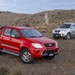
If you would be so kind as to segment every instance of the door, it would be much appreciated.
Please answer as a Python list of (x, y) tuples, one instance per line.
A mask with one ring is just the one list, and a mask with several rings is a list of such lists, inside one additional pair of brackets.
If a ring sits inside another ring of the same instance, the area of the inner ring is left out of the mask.
[(10, 47), (10, 43), (11, 33), (12, 29), (10, 28), (5, 28), (3, 34), (1, 36), (1, 45), (3, 49), (8, 49), (9, 51)]
[(10, 43), (11, 47), (14, 52), (19, 52), (20, 50), (20, 45), (22, 41), (21, 40), (20, 34), (18, 30), (17, 29), (13, 29), (11, 34)]
[(71, 27), (71, 33), (72, 37), (75, 37), (75, 25), (74, 23)]

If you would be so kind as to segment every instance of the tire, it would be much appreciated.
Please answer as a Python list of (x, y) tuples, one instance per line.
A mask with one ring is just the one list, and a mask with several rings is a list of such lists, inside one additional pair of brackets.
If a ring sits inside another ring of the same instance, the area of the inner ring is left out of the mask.
[(71, 39), (71, 34), (69, 32), (66, 36), (66, 40), (67, 38), (68, 40)]
[(31, 54), (28, 49), (25, 49), (21, 51), (20, 56), (21, 61), (26, 64), (30, 64), (33, 60), (33, 58)]

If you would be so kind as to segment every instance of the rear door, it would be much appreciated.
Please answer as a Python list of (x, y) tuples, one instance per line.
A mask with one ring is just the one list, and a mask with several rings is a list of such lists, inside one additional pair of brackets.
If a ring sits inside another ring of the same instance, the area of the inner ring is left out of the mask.
[(1, 36), (1, 44), (2, 48), (10, 50), (8, 49), (10, 49), (10, 45), (11, 33), (12, 29), (10, 28), (4, 28), (4, 31), (2, 35)]

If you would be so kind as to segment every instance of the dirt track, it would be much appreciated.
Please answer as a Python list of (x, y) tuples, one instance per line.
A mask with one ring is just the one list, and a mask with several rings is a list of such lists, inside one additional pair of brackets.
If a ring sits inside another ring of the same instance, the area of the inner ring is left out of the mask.
[(25, 64), (21, 63), (19, 59), (18, 58), (18, 57), (12, 55), (6, 54), (4, 54), (0, 55), (0, 65), (6, 64), (5, 65), (7, 66), (11, 69), (17, 68), (18, 69), (20, 67), (24, 74), (25, 75), (75, 75), (75, 38), (74, 38), (70, 40), (57, 39), (56, 41), (58, 41), (60, 47), (60, 51), (59, 55), (58, 55), (52, 60), (48, 60), (41, 58), (43, 59), (35, 59), (35, 61), (31, 64)]

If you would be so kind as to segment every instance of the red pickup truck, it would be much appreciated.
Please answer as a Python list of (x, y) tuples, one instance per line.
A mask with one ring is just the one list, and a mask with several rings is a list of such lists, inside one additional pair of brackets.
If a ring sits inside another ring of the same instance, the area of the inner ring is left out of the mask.
[(52, 59), (56, 56), (54, 55), (57, 55), (59, 51), (58, 43), (57, 42), (42, 35), (40, 32), (33, 28), (27, 27), (22, 27), (8, 26), (3, 26), (5, 27), (1, 27), (0, 30), (0, 52), (4, 52), (12, 54), (20, 57), (21, 61), (24, 63), (30, 63), (32, 62), (34, 58), (43, 57), (47, 58)]

